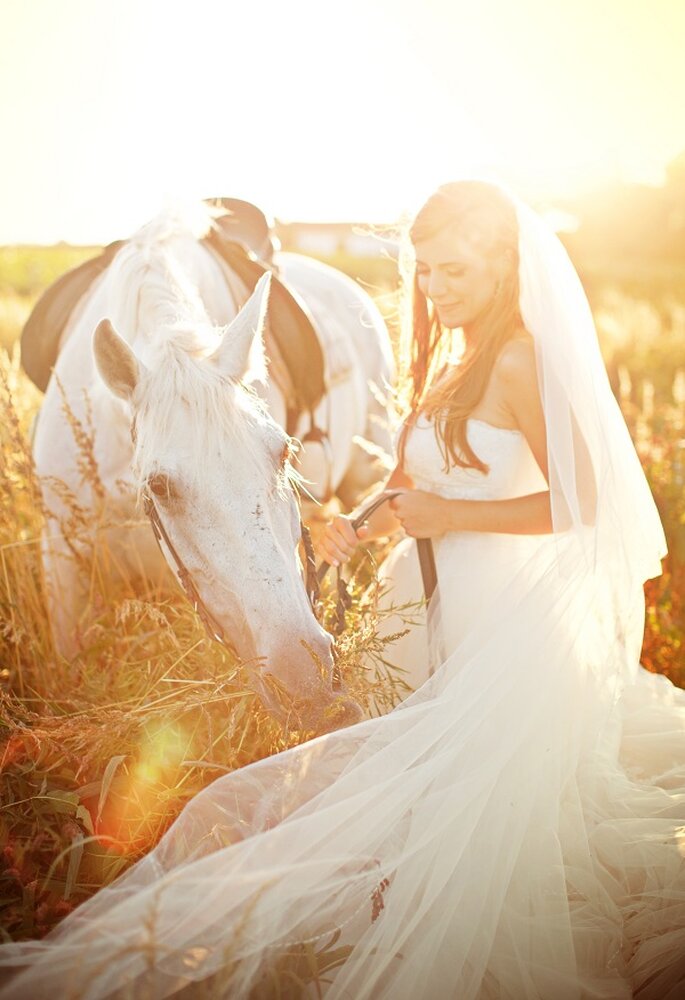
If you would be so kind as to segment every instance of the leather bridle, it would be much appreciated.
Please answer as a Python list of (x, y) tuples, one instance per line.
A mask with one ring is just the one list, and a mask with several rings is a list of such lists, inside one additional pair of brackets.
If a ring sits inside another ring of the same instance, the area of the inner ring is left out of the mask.
[[(437, 585), (437, 573), (432, 542), (430, 538), (417, 538), (416, 542), (425, 600), (429, 602), (433, 595)], [(372, 514), (385, 503), (390, 501), (400, 494), (403, 490), (389, 490), (382, 493), (363, 507), (350, 524), (356, 532)], [(311, 540), (308, 539), (312, 557), (307, 559), (308, 577), (311, 572), (314, 578), (311, 594), (308, 586), (312, 608), (318, 599), (320, 585), (330, 570), (332, 565), (325, 561), (316, 569)], [(333, 634), (337, 635), (343, 630), (345, 623), (345, 612), (351, 602), (347, 589), (342, 577), (338, 573), (338, 599), (334, 619)], [(303, 524), (303, 532), (309, 533)]]
[[(143, 509), (150, 522), (156, 540), (162, 552), (165, 547), (174, 561), (177, 578), (189, 602), (201, 620), (209, 637), (237, 656), (235, 648), (227, 639), (223, 629), (202, 598), (190, 572), (186, 566), (167, 532), (148, 483), (142, 491)], [(317, 574), (314, 552), (309, 530), (300, 518), (301, 535), (305, 557), (305, 585), (311, 608), (315, 617), (320, 594), (320, 579)]]
[[(160, 547), (166, 547), (174, 562), (179, 582), (193, 608), (200, 618), (209, 637), (236, 655), (236, 650), (226, 638), (224, 631), (201, 597), (190, 572), (185, 565), (167, 532), (150, 489), (148, 485), (142, 492), (144, 511), (150, 522), (156, 539)], [(320, 599), (320, 586), (332, 566), (324, 561), (317, 569), (310, 531), (300, 518), (301, 537), (304, 551), (305, 587), (314, 616), (318, 618), (317, 611)], [(437, 580), (433, 548), (430, 539), (416, 539), (425, 597), (428, 603), (434, 592)], [(393, 490), (384, 492), (364, 507), (351, 522), (355, 531), (383, 504), (390, 501), (402, 491)], [(343, 630), (345, 623), (345, 612), (350, 603), (350, 598), (343, 580), (338, 574), (338, 598), (333, 629), (335, 636)]]
[(150, 521), (155, 537), (160, 548), (166, 547), (174, 562), (178, 579), (181, 586), (194, 610), (200, 618), (209, 637), (231, 651), (236, 656), (236, 650), (227, 640), (220, 624), (212, 614), (201, 597), (190, 572), (185, 565), (169, 536), (161, 519), (153, 497), (147, 486), (142, 495), (144, 511)]

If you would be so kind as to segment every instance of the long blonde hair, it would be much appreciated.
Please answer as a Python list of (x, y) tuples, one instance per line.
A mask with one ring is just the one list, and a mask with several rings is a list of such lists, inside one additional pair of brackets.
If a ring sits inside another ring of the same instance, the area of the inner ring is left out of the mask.
[(515, 336), (523, 326), (519, 309), (518, 257), (518, 227), (514, 205), (497, 186), (482, 181), (462, 181), (443, 185), (428, 199), (411, 224), (408, 235), (412, 243), (432, 238), (445, 229), (459, 229), (483, 242), (483, 255), (494, 262), (505, 257), (508, 264), (498, 290), (481, 317), (483, 335), (468, 356), (438, 381), (436, 377), (446, 363), (450, 346), (436, 311), (421, 290), (415, 273), (409, 276), (412, 292), (410, 322), (405, 325), (405, 348), (400, 390), (407, 414), (399, 442), (399, 461), (403, 462), (407, 435), (421, 412), (434, 421), (436, 436), (445, 460), (445, 471), (453, 464), (486, 472), (488, 468), (473, 451), (467, 439), (467, 420), (485, 393), (495, 362), (504, 344)]

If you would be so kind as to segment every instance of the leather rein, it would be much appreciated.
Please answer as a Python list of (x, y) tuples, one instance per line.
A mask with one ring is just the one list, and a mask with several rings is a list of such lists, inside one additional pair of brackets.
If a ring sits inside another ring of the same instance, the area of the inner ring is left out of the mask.
[(180, 584), (194, 610), (200, 618), (209, 637), (235, 654), (235, 649), (227, 640), (220, 624), (212, 614), (201, 597), (190, 572), (185, 565), (172, 542), (160, 517), (158, 509), (148, 488), (143, 491), (143, 501), (144, 511), (150, 522), (157, 542), (161, 551), (165, 546), (175, 563), (176, 574)]
[[(161, 550), (165, 547), (173, 559), (178, 580), (191, 605), (200, 618), (209, 637), (235, 654), (235, 649), (226, 638), (223, 628), (210, 611), (200, 595), (192, 576), (177, 551), (162, 521), (152, 494), (147, 486), (143, 492), (144, 511), (150, 522), (157, 542)], [(300, 518), (301, 537), (305, 556), (305, 585), (312, 612), (318, 620), (317, 610), (320, 599), (320, 586), (332, 566), (325, 561), (317, 568), (309, 530)], [(431, 539), (416, 539), (426, 603), (431, 600), (437, 583), (437, 576)], [(346, 586), (340, 574), (338, 574), (338, 597), (333, 630), (335, 636), (339, 635), (345, 625), (345, 612), (351, 602)], [(402, 491), (386, 491), (366, 505), (352, 521), (352, 526), (356, 531), (381, 505), (397, 496)]]

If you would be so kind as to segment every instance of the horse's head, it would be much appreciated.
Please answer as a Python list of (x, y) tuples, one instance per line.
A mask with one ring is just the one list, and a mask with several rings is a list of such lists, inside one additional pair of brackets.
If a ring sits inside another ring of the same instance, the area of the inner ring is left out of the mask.
[(358, 706), (335, 691), (332, 682), (332, 640), (315, 619), (307, 597), (298, 551), (302, 531), (297, 500), (293, 489), (289, 439), (245, 381), (247, 371), (261, 351), (261, 337), (268, 294), (268, 280), (263, 278), (248, 302), (224, 333), (214, 333), (214, 350), (198, 350), (198, 339), (176, 330), (151, 342), (142, 361), (106, 319), (99, 324), (94, 337), (94, 351), (99, 372), (111, 391), (129, 403), (134, 431), (134, 467), (142, 492), (150, 498), (168, 540), (162, 546), (169, 564), (177, 571), (176, 558), (186, 570), (202, 603), (244, 660), (251, 661), (256, 688), (269, 707), (282, 718), (288, 711), (275, 687), (285, 689), (297, 724), (298, 717), (304, 727), (324, 730), (359, 719)]

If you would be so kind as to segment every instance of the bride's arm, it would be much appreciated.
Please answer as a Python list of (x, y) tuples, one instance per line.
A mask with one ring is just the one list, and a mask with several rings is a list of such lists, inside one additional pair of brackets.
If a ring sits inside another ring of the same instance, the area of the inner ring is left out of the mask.
[(547, 483), (549, 483), (547, 440), (545, 419), (539, 387), (534, 344), (527, 340), (513, 340), (506, 345), (498, 360), (497, 375), (504, 405), (525, 437), (533, 455)]
[(543, 492), (506, 500), (472, 500), (448, 499), (421, 491), (408, 491), (391, 502), (395, 515), (408, 535), (419, 538), (431, 538), (457, 531), (473, 531), (514, 534), (551, 534), (552, 528), (549, 493)]
[(549, 492), (542, 492), (511, 499), (497, 500), (478, 500), (446, 499), (435, 494), (414, 490), (409, 490), (392, 500), (391, 505), (398, 520), (408, 535), (419, 538), (431, 538), (457, 531), (473, 531), (515, 534), (547, 534), (553, 531)]

